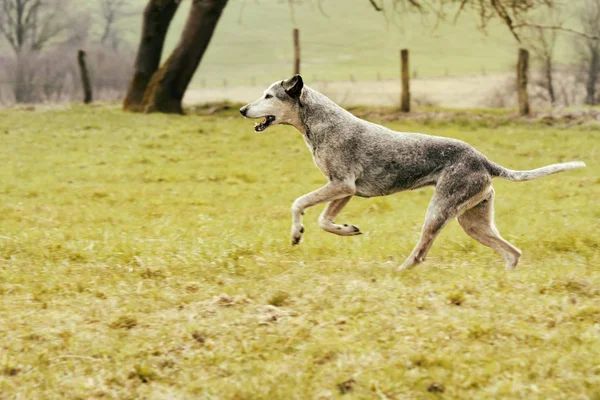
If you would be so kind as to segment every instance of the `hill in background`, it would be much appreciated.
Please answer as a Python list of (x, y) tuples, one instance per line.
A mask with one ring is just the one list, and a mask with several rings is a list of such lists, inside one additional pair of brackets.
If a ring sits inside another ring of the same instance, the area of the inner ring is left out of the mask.
[[(411, 72), (418, 77), (454, 76), (512, 71), (515, 64), (518, 44), (504, 25), (496, 21), (492, 22), (484, 33), (479, 29), (477, 16), (465, 12), (455, 25), (451, 21), (455, 10), (447, 9), (450, 22), (438, 23), (433, 15), (399, 14), (376, 12), (367, 0), (305, 0), (290, 8), (287, 0), (230, 0), (216, 31), (210, 46), (192, 83), (193, 87), (216, 86), (263, 85), (290, 75), (292, 71), (292, 28), (299, 27), (301, 34), (302, 58), (302, 72), (308, 81), (372, 80), (397, 79), (399, 75), (399, 50), (404, 47), (411, 49)], [(142, 12), (147, 0), (132, 0), (138, 13), (120, 22), (120, 29), (131, 53), (135, 52), (141, 30)], [(183, 0), (169, 32), (164, 57), (166, 57), (177, 43), (187, 16), (191, 0)], [(101, 32), (98, 1), (73, 0), (73, 8), (89, 9), (94, 21), (93, 36), (97, 38)], [(569, 44), (570, 35), (564, 34), (557, 48), (558, 63), (572, 60), (575, 55)], [(562, 7), (563, 14), (568, 16), (581, 0), (575, 0)], [(0, 54), (12, 55), (7, 43), (0, 38)]]
[[(479, 29), (476, 16), (464, 13), (456, 24), (445, 22), (437, 25), (434, 16), (424, 17), (414, 14), (398, 16), (376, 12), (366, 0), (323, 0), (321, 10), (315, 1), (308, 1), (291, 9), (286, 1), (256, 1), (230, 0), (194, 81), (195, 85), (222, 86), (225, 78), (230, 86), (270, 82), (292, 74), (292, 27), (299, 27), (301, 34), (302, 58), (302, 73), (309, 80), (372, 80), (399, 77), (399, 50), (405, 47), (411, 50), (411, 71), (421, 77), (470, 74), (485, 72), (505, 72), (513, 69), (516, 59), (518, 44), (505, 26), (498, 22), (492, 22), (485, 33)], [(175, 45), (186, 17), (190, 2), (184, 2), (169, 32), (168, 50)], [(564, 62), (573, 57), (565, 36), (557, 48), (558, 60)]]

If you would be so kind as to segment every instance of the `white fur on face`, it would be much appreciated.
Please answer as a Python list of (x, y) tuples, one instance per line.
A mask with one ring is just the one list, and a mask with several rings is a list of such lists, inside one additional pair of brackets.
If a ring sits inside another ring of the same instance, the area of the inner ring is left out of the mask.
[(275, 120), (272, 124), (285, 123), (290, 123), (290, 114), (293, 114), (291, 104), (281, 99), (283, 89), (281, 86), (281, 82), (275, 82), (268, 88), (260, 98), (244, 107), (247, 111), (245, 117), (254, 119), (269, 116), (274, 116)]
[(269, 115), (273, 115), (277, 118), (283, 105), (282, 101), (278, 99), (275, 93), (274, 86), (277, 84), (272, 84), (268, 89), (264, 91), (263, 96), (251, 103), (246, 106), (247, 110), (246, 118), (261, 118)]

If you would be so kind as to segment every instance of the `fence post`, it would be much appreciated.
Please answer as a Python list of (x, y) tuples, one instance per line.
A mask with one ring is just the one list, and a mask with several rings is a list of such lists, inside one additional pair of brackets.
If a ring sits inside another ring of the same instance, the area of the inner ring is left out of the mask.
[(294, 53), (294, 74), (300, 74), (300, 52), (299, 33), (299, 29), (295, 28), (293, 30)]
[(401, 76), (402, 82), (401, 105), (401, 112), (410, 112), (410, 83), (409, 60), (409, 53), (408, 49), (401, 49)]
[(92, 90), (85, 58), (86, 54), (84, 50), (78, 50), (78, 64), (80, 69), (81, 75), (82, 84), (84, 92), (84, 103), (88, 104), (92, 102)]
[(519, 51), (519, 55), (517, 67), (517, 85), (519, 105), (519, 111), (521, 115), (526, 116), (530, 115), (530, 108), (528, 95), (527, 88), (528, 80), (529, 58), (529, 52), (525, 49), (521, 48)]

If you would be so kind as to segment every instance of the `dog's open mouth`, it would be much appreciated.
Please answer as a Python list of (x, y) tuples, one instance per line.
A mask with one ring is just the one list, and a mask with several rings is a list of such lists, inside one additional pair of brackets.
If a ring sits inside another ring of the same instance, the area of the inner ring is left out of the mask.
[(257, 132), (262, 132), (274, 122), (276, 118), (273, 115), (269, 115), (264, 118), (264, 120), (259, 123), (255, 123), (254, 130)]

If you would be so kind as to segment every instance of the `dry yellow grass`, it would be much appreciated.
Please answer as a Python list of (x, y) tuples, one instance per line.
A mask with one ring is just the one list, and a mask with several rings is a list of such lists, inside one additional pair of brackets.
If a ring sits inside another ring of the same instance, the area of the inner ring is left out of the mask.
[(600, 207), (600, 142), (597, 124), (567, 127), (486, 119), (389, 123), (392, 128), (456, 137), (468, 141), (496, 161), (510, 168), (527, 168), (574, 159), (586, 160), (589, 168), (527, 183), (496, 182), (499, 231), (525, 252), (518, 270), (506, 273), (499, 256), (469, 239), (454, 222), (437, 239), (427, 263), (405, 274), (394, 272), (416, 241), (431, 189), (382, 198), (353, 200), (339, 221), (358, 224), (366, 235), (342, 239), (317, 229), (318, 209), (310, 209), (304, 219), (307, 232), (303, 246), (292, 248), (289, 242), (289, 207), (294, 198), (324, 183), (298, 134), (281, 126), (259, 135), (234, 112), (208, 116), (173, 117), (123, 114), (114, 108), (79, 108), (40, 112), (0, 110), (0, 295), (0, 398), (182, 398), (296, 399), (313, 398), (374, 398), (391, 399), (458, 398), (600, 399)]

